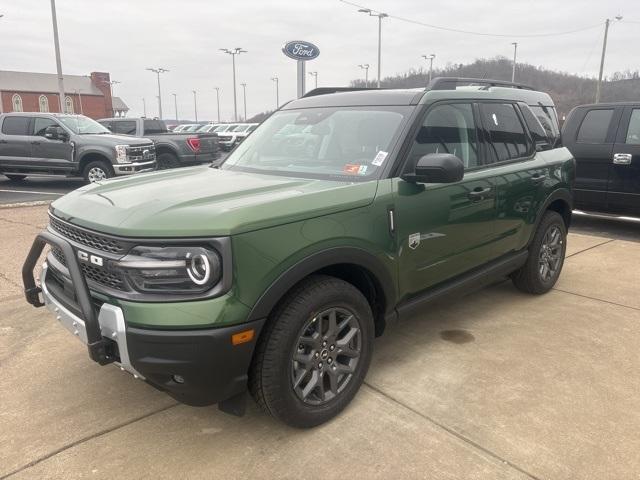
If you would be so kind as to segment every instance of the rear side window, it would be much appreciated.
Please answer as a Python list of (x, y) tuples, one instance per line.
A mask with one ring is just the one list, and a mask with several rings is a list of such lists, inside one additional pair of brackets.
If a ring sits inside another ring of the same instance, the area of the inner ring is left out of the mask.
[(525, 130), (512, 104), (481, 103), (480, 107), (483, 123), (489, 135), (489, 146), (495, 161), (500, 162), (520, 158), (526, 156), (528, 152), (528, 144)]
[(588, 112), (583, 120), (577, 135), (577, 143), (604, 143), (607, 137), (607, 133), (613, 116), (614, 110), (612, 109), (598, 109), (596, 110), (591, 110)]
[(144, 120), (144, 134), (152, 134), (163, 133), (167, 132), (167, 128), (163, 122), (159, 120)]
[(30, 117), (16, 116), (9, 116), (4, 119), (2, 127), (2, 133), (8, 135), (29, 135), (29, 129)]
[(630, 144), (636, 145), (640, 144), (640, 109), (633, 109), (631, 115), (625, 143)]
[(131, 135), (135, 135), (136, 131), (136, 121), (113, 121), (112, 124), (111, 130), (115, 133)]
[(531, 111), (527, 106), (521, 104), (521, 110), (523, 117), (531, 135), (533, 140), (536, 145), (543, 143), (549, 144), (552, 143), (549, 134), (543, 127), (538, 119)]

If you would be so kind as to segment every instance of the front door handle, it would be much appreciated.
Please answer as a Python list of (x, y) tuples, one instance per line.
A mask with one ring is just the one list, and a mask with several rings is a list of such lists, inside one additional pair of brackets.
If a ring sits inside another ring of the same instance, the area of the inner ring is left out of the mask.
[(477, 188), (468, 193), (468, 198), (472, 200), (473, 201), (479, 201), (489, 196), (489, 195), (492, 190), (492, 188), (488, 187), (487, 188), (477, 187)]
[(613, 164), (620, 165), (630, 165), (632, 161), (632, 155), (627, 153), (617, 153), (613, 155)]

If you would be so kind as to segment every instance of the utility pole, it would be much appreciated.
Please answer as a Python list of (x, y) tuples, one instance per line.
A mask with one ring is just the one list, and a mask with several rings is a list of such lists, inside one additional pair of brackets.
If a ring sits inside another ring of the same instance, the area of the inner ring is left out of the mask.
[(367, 63), (368, 64), (362, 64), (358, 65), (361, 69), (365, 70), (365, 88), (368, 88), (368, 71), (370, 67), (371, 66)]
[(318, 72), (316, 71), (312, 71), (314, 72), (309, 72), (309, 75), (314, 77), (315, 79), (315, 88), (318, 88)]
[(177, 99), (177, 95), (176, 93), (172, 93), (174, 100), (175, 116), (176, 124), (179, 124), (178, 118)]
[(271, 80), (275, 82), (276, 98), (276, 111), (279, 107), (279, 79), (276, 75), (276, 77), (272, 77)]
[(111, 97), (111, 100), (112, 114), (113, 112), (115, 117), (113, 102), (114, 95), (113, 92), (113, 85), (119, 84), (122, 82), (115, 80), (111, 80), (113, 81), (104, 82), (104, 83), (109, 85)]
[(243, 88), (243, 95), (244, 115), (244, 120), (246, 123), (247, 117), (247, 113), (246, 94), (246, 83), (241, 83), (241, 85)]
[(599, 103), (601, 95), (601, 88), (606, 51), (607, 44), (608, 32), (610, 25), (614, 21), (618, 21), (622, 20), (623, 16), (617, 15), (613, 21), (607, 18), (605, 21), (605, 27), (603, 43), (599, 73), (596, 89), (595, 103)]
[(158, 116), (162, 121), (162, 94), (160, 91), (160, 74), (163, 73), (170, 71), (165, 68), (159, 67), (157, 68), (147, 68), (148, 71), (155, 73), (158, 77)]
[(219, 87), (214, 87), (214, 88), (216, 91), (217, 109), (217, 115), (218, 123), (220, 123), (220, 108), (219, 89), (220, 91)]
[(517, 51), (518, 43), (516, 42), (511, 43), (514, 47), (513, 65), (512, 68), (512, 75), (511, 82), (514, 83), (515, 81), (515, 77), (517, 61)]
[(79, 101), (80, 111), (81, 115), (83, 115), (83, 106), (82, 102), (81, 91), (80, 89), (76, 89), (75, 91), (78, 97)]
[(238, 122), (237, 111), (237, 103), (236, 80), (236, 75), (235, 56), (244, 53), (248, 52), (240, 47), (237, 47), (233, 49), (225, 49), (227, 48), (218, 49), (221, 51), (232, 56), (233, 80), (234, 117), (234, 122)]
[(62, 72), (62, 68), (58, 33), (56, 9), (55, 0), (51, 0), (51, 8), (53, 29), (54, 39), (54, 43), (56, 62), (57, 73), (58, 79), (58, 84), (60, 108), (60, 113), (64, 113), (65, 98), (64, 85), (64, 81)]
[(389, 16), (388, 14), (380, 12), (375, 12), (370, 9), (359, 9), (358, 12), (366, 13), (370, 16), (378, 17), (378, 54), (377, 77), (377, 88), (380, 88), (381, 84), (381, 48), (382, 26), (382, 19)]
[(192, 90), (193, 95), (194, 99), (194, 106), (195, 120), (196, 124), (198, 122), (197, 103), (197, 94), (196, 90)]
[(427, 55), (422, 55), (422, 56), (425, 60), (429, 60), (429, 66), (428, 83), (431, 83), (432, 79), (433, 65), (433, 60), (435, 59), (436, 55), (432, 53), (433, 54)]
[(142, 116), (145, 117), (147, 116), (147, 101), (142, 96)]

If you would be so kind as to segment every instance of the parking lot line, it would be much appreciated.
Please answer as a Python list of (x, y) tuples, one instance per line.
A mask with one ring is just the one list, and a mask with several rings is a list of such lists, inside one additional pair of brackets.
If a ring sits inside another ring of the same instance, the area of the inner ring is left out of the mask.
[(15, 193), (44, 195), (62, 196), (65, 193), (35, 191), (23, 190), (1, 189), (0, 188), (0, 193)]

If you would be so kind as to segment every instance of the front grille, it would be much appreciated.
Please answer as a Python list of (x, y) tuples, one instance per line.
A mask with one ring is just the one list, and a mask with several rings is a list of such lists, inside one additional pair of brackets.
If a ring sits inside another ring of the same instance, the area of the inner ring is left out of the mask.
[[(155, 144), (148, 144), (150, 145), (134, 146), (129, 146), (127, 150), (128, 154), (128, 159), (132, 162), (143, 162), (148, 161), (155, 160)], [(148, 155), (143, 154), (146, 150)]]
[(97, 234), (88, 232), (82, 229), (70, 225), (52, 216), (50, 218), (50, 226), (63, 236), (76, 242), (98, 250), (115, 254), (121, 254), (125, 253), (126, 249), (125, 245), (117, 240)]
[(64, 266), (67, 267), (67, 263), (63, 252), (58, 247), (54, 246), (51, 247), (51, 252), (54, 258)]
[(102, 285), (119, 290), (125, 290), (123, 280), (121, 274), (111, 273), (102, 268), (82, 263), (81, 267), (86, 279), (91, 280)]

